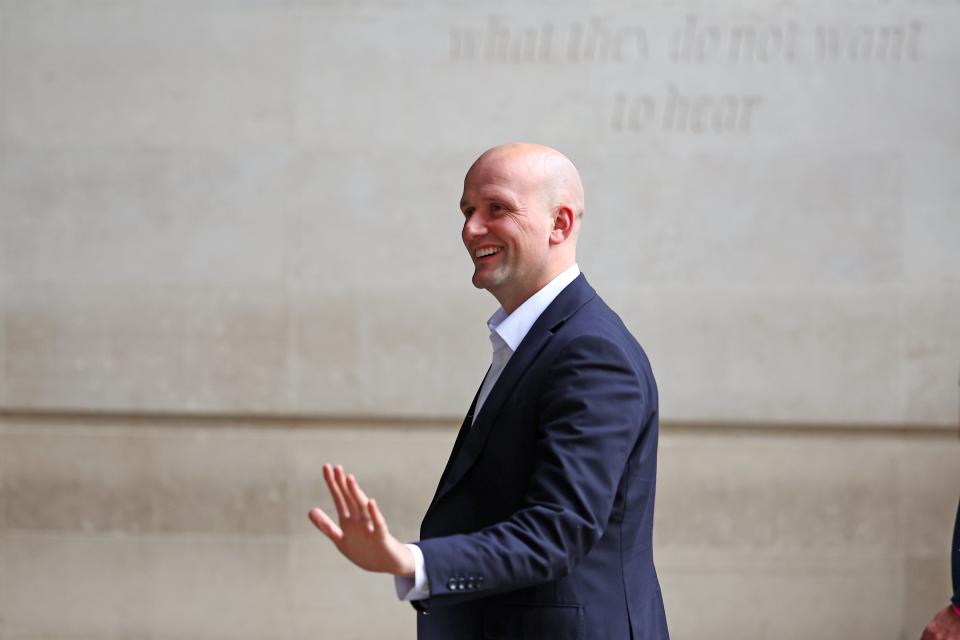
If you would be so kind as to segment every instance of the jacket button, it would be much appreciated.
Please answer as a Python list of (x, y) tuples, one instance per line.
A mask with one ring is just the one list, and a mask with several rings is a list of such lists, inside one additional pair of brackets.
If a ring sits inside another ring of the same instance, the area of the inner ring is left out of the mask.
[(447, 581), (447, 585), (448, 589), (452, 590), (456, 590), (457, 588), (457, 582), (455, 578), (451, 578)]

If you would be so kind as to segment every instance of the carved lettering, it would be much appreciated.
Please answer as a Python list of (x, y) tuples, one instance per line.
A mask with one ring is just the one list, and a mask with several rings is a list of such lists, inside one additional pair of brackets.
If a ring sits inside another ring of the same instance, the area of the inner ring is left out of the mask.
[(913, 62), (919, 59), (919, 42), (922, 26), (917, 22), (912, 22), (908, 25), (887, 25), (883, 26), (863, 25), (846, 28), (821, 24), (814, 29), (814, 54), (817, 60), (832, 62)]
[(738, 94), (712, 95), (706, 94), (689, 95), (681, 93), (674, 85), (669, 85), (664, 96), (659, 99), (649, 94), (630, 96), (622, 92), (615, 94), (610, 124), (613, 131), (639, 133), (656, 129), (668, 133), (721, 134), (744, 134), (749, 133), (755, 111), (762, 101), (760, 95)]
[(684, 26), (676, 30), (668, 40), (668, 59), (673, 62), (703, 62), (722, 61), (740, 63), (770, 63), (780, 61), (792, 62), (796, 59), (800, 28), (797, 23), (755, 25), (751, 24), (736, 24), (726, 27), (714, 25), (701, 25), (697, 15), (688, 15)]
[[(546, 21), (538, 24), (514, 24), (494, 15), (473, 26), (457, 26), (450, 30), (450, 54), (453, 61), (466, 64), (643, 65), (661, 60), (660, 71), (669, 69), (663, 62), (679, 65), (741, 65), (745, 67), (791, 65), (801, 61), (828, 65), (848, 63), (879, 65), (915, 63), (920, 60), (923, 25), (917, 21), (840, 24), (802, 24), (795, 19), (768, 21), (744, 20), (711, 21), (691, 12), (672, 29), (647, 29), (646, 25), (595, 16), (560, 24)], [(679, 89), (668, 77), (665, 89), (659, 93), (616, 91), (609, 113), (610, 130), (620, 133), (652, 132), (701, 135), (747, 135), (763, 101), (761, 95), (748, 90), (699, 92)], [(622, 82), (629, 83), (634, 76), (624, 73)]]
[(844, 25), (822, 24), (804, 27), (794, 20), (777, 23), (734, 22), (722, 24), (706, 23), (697, 14), (689, 14), (677, 28), (653, 39), (645, 26), (640, 24), (622, 24), (611, 18), (592, 17), (560, 26), (548, 21), (538, 24), (513, 25), (494, 15), (478, 26), (457, 26), (450, 30), (450, 50), (453, 61), (525, 64), (633, 64), (648, 62), (657, 51), (672, 63), (714, 63), (757, 64), (793, 63), (803, 58), (823, 62), (898, 63), (919, 61), (922, 24), (916, 21), (900, 24), (866, 24)]
[(481, 61), (491, 63), (626, 63), (643, 61), (649, 58), (649, 42), (644, 26), (615, 24), (597, 17), (559, 27), (550, 22), (533, 25), (512, 26), (497, 17), (489, 17), (482, 27), (454, 27), (450, 32), (451, 57), (456, 61), (465, 62)]

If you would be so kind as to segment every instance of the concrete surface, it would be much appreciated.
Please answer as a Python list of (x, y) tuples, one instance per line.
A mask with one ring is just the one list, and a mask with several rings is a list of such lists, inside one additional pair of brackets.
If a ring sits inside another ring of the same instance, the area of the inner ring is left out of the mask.
[(659, 382), (664, 422), (655, 547), (674, 638), (912, 639), (946, 598), (949, 529), (960, 482), (957, 440), (960, 364), (960, 180), (960, 79), (960, 4), (935, 0), (668, 2), (635, 3), (252, 0), (0, 1), (0, 638), (89, 640), (131, 638), (413, 638), (413, 613), (394, 601), (389, 580), (353, 572), (307, 525), (305, 510), (322, 496), (319, 464), (329, 459), (351, 464), (383, 506), (399, 536), (413, 538), (461, 417), (489, 359), (484, 321), (496, 306), (487, 294), (471, 290), (457, 207), (464, 170), (484, 148), (513, 139), (541, 141), (566, 151), (582, 171), (588, 195), (579, 265), (646, 347)]

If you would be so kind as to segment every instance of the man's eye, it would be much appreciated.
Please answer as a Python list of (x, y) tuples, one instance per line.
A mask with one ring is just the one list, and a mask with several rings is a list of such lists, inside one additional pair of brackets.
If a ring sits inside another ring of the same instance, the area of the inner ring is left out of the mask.
[(463, 215), (465, 218), (469, 218), (475, 210), (472, 208), (468, 208), (463, 210), (462, 211)]
[(493, 212), (498, 212), (502, 210), (502, 207), (498, 204), (494, 203), (490, 205), (490, 210)]

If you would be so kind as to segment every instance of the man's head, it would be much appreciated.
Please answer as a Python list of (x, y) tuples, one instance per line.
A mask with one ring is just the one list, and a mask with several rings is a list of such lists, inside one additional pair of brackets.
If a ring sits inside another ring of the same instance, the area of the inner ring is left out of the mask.
[(491, 292), (509, 314), (559, 273), (576, 262), (576, 243), (584, 204), (583, 189), (577, 170), (568, 158), (554, 149), (536, 144), (512, 143), (495, 147), (483, 153), (467, 171), (460, 206), (465, 218), (461, 236), (474, 264), (473, 285)]

